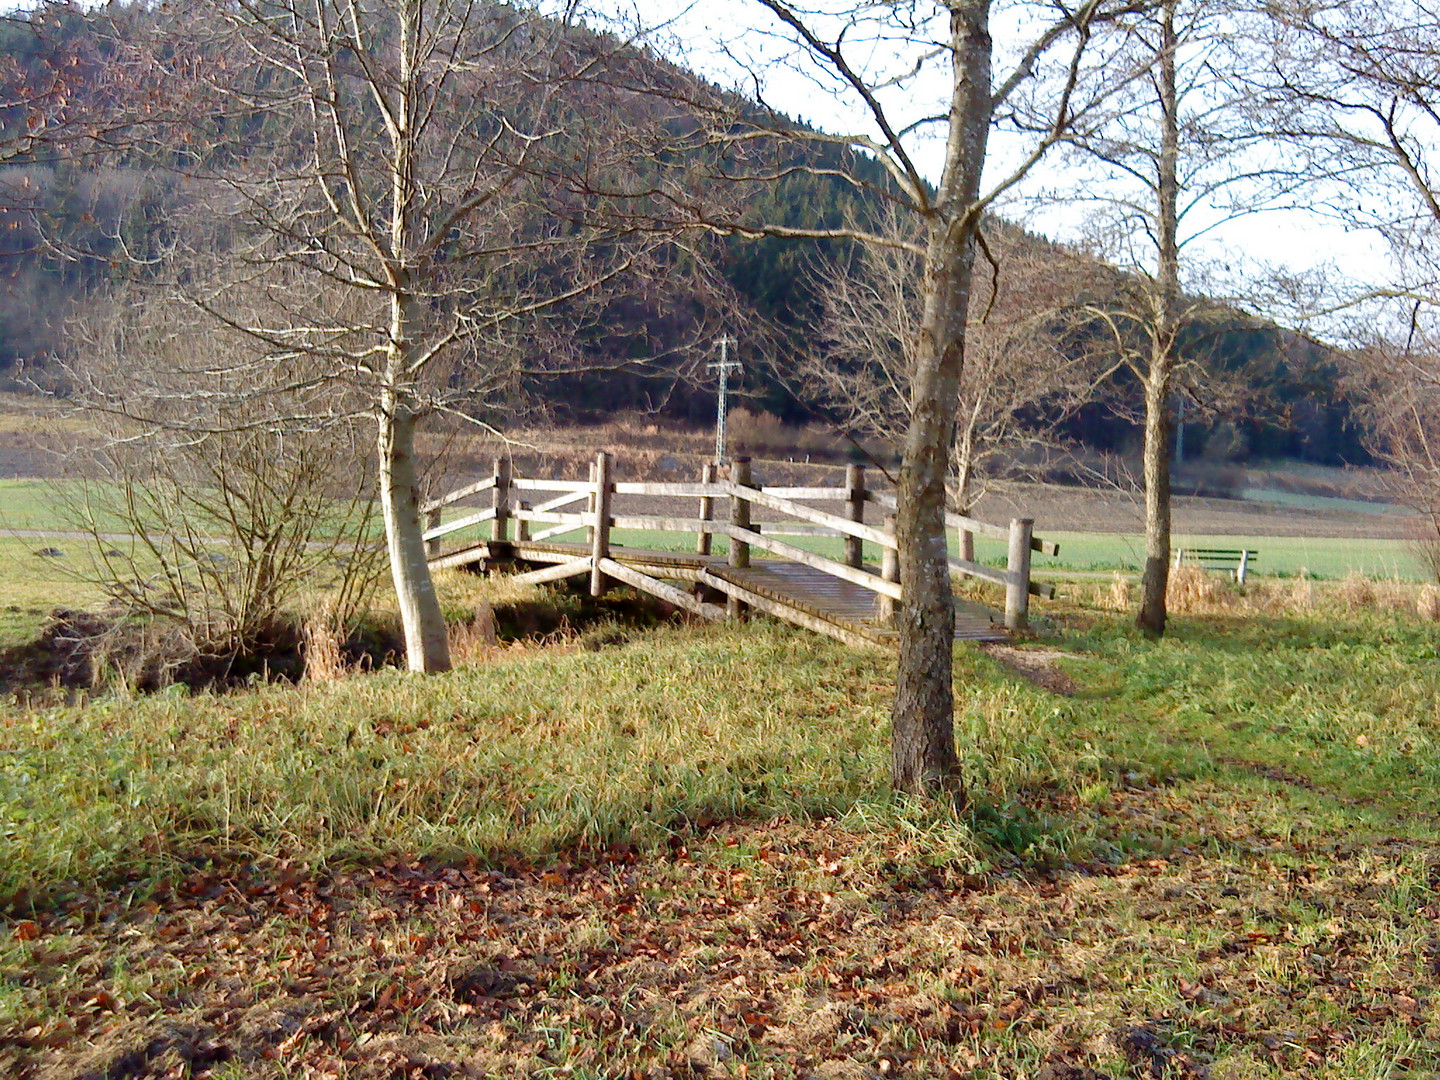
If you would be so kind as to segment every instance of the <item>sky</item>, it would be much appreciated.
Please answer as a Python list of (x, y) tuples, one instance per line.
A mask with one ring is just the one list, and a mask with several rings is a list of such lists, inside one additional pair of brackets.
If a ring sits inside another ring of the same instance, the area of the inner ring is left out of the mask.
[[(663, 13), (671, 18), (671, 43), (680, 60), (723, 84), (754, 92), (758, 72), (767, 104), (831, 133), (875, 130), (855, 100), (827, 93), (823, 75), (797, 61), (786, 64), (787, 44), (773, 31), (778, 25), (756, 0), (707, 0), (679, 10), (664, 0), (636, 0), (638, 18), (654, 22)], [(1185, 252), (1192, 265), (1208, 266), (1207, 285), (1225, 292), (1224, 267), (1230, 268), (1235, 293), (1261, 278), (1316, 273), (1369, 281), (1384, 280), (1390, 272), (1387, 248), (1375, 233), (1346, 227), (1323, 215), (1300, 209), (1250, 214), (1206, 233)], [(1048, 205), (1028, 197), (1044, 188), (1060, 193), (1083, 190), (1095, 180), (1063, 165), (1052, 155), (1017, 192), (998, 206), (1003, 215), (1055, 240), (1074, 243), (1086, 233), (1085, 211), (1064, 199)], [(887, 110), (904, 124), (942, 108), (949, 89), (944, 71), (938, 68), (882, 95)], [(854, 56), (877, 71), (909, 71), (916, 50), (907, 42), (903, 49), (865, 38), (861, 30), (851, 29), (845, 39)], [(1000, 3), (992, 27), (997, 57), (996, 74), (1009, 70), (1004, 54), (1033, 38), (1018, 6)], [(992, 134), (987, 182), (995, 182), (1026, 149), (1024, 144), (1001, 133)], [(944, 145), (937, 139), (912, 141), (914, 158), (931, 180), (937, 178)], [(838, 10), (847, 0), (808, 0), (809, 8)], [(840, 21), (831, 22), (832, 34), (839, 33)]]

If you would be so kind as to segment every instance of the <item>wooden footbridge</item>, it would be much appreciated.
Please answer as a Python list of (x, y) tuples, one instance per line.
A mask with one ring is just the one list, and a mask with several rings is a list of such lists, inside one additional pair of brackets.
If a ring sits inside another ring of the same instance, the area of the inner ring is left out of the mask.
[[(741, 617), (751, 608), (852, 644), (893, 644), (896, 634), (890, 626), (896, 603), (902, 596), (893, 524), (894, 495), (866, 489), (863, 469), (849, 466), (844, 487), (765, 487), (753, 484), (749, 458), (737, 457), (723, 480), (709, 464), (698, 483), (617, 483), (609, 454), (600, 453), (586, 481), (512, 477), (509, 459), (497, 461), (493, 475), (425, 504), (427, 551), (432, 569), (463, 566), (484, 571), (502, 565), (520, 570), (515, 580), (537, 584), (587, 575), (592, 595), (601, 595), (611, 581), (625, 583), (705, 619)], [(1004, 616), (969, 601), (957, 601), (956, 638), (999, 640), (1026, 625), (1029, 595), (1053, 595), (1053, 589), (1030, 580), (1031, 552), (1055, 555), (1057, 548), (1034, 537), (1031, 520), (1015, 519), (1007, 528), (950, 513), (947, 527), (1008, 541), (1008, 563), (1004, 570), (957, 558), (950, 559), (951, 570), (1004, 588)], [(615, 541), (614, 529), (690, 535), (679, 550), (626, 546)], [(835, 560), (780, 538), (831, 537), (843, 539), (843, 557)], [(490, 505), (444, 521), (446, 511), (481, 498)], [(682, 517), (655, 513), (677, 500), (692, 511)], [(725, 555), (712, 552), (717, 535), (728, 541)], [(841, 504), (843, 513), (821, 510), (811, 503)], [(866, 523), (867, 508), (883, 520), (882, 528)], [(879, 558), (867, 564), (866, 544)], [(751, 559), (755, 549), (774, 557)], [(484, 524), (488, 535), (474, 538)]]

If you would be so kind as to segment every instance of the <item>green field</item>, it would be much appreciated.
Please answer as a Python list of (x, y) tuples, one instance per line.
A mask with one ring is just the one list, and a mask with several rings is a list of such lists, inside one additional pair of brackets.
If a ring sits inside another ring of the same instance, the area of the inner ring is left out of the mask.
[[(1336, 580), (1354, 571), (1370, 577), (1420, 581), (1424, 576), (1407, 541), (1300, 537), (1175, 534), (1173, 546), (1233, 549), (1243, 547), (1260, 551), (1250, 571), (1257, 575), (1297, 576), (1302, 569), (1311, 577)], [(1057, 559), (1036, 555), (1033, 566), (1037, 575), (1043, 577), (1049, 569), (1088, 571), (1119, 570), (1138, 573), (1143, 563), (1144, 543), (1142, 535), (1065, 532), (1046, 533), (1044, 538), (1058, 541), (1061, 553)], [(980, 544), (981, 554), (1003, 561), (999, 545)]]

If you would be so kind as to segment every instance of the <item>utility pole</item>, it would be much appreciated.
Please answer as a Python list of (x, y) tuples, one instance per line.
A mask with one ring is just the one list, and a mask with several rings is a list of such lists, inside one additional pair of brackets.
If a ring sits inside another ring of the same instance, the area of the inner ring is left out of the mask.
[(726, 424), (729, 377), (731, 371), (740, 371), (743, 367), (738, 359), (734, 360), (729, 359), (729, 348), (736, 342), (727, 335), (718, 339), (720, 350), (720, 362), (708, 364), (708, 369), (719, 371), (719, 388), (717, 402), (717, 413), (715, 459), (717, 467), (724, 463), (726, 449)]

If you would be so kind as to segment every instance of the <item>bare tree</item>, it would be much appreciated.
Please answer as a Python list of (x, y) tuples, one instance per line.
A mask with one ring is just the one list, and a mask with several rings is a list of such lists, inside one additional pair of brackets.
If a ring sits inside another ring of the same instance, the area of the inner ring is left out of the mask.
[[(762, 104), (711, 97), (702, 109), (717, 175), (733, 180), (772, 181), (799, 174), (821, 177), (890, 201), (918, 222), (915, 239), (904, 244), (922, 268), (908, 410), (898, 478), (897, 542), (904, 596), (896, 616), (900, 654), (892, 719), (892, 784), (904, 793), (964, 795), (954, 739), (952, 669), (954, 611), (945, 540), (946, 481), (964, 368), (976, 241), (986, 209), (1034, 165), (1088, 107), (1090, 76), (1103, 82), (1103, 72), (1086, 70), (1087, 49), (1096, 25), (1108, 16), (1103, 0), (1023, 7), (1038, 31), (1008, 42), (998, 51), (1007, 70), (996, 77), (990, 0), (796, 6), (785, 0), (755, 0), (754, 10), (764, 17), (747, 36), (727, 47), (746, 67), (745, 83)], [(1003, 119), (1014, 95), (1041, 71), (1055, 72), (1048, 125), (985, 179), (991, 125)], [(816, 228), (785, 222), (727, 217), (672, 187), (669, 192), (686, 219), (734, 235), (843, 239), (891, 247), (894, 239), (861, 227)], [(834, 135), (801, 126), (763, 108), (771, 77), (793, 79), (807, 79), (817, 98), (842, 100), (854, 129)], [(798, 141), (820, 152), (810, 159), (791, 150)]]
[[(140, 154), (178, 178), (181, 204), (151, 238), (162, 249), (144, 258), (146, 279), (164, 284), (212, 325), (247, 335), (262, 349), (258, 359), (290, 374), (293, 389), (330, 386), (333, 393), (306, 398), (314, 410), (289, 422), (324, 423), (360, 399), (375, 423), (379, 489), (390, 564), (412, 670), (435, 671), (449, 667), (446, 629), (429, 574), (422, 537), (415, 434), (424, 417), (439, 410), (470, 415), (500, 388), (548, 367), (584, 335), (575, 326), (598, 318), (595, 291), (642, 263), (657, 246), (622, 213), (600, 222), (592, 179), (625, 177), (644, 118), (591, 76), (625, 48), (576, 25), (573, 5), (553, 12), (473, 2), (322, 0), (183, 0), (152, 24), (149, 39), (121, 41), (127, 63), (115, 67), (146, 107), (125, 132), (124, 153)], [(163, 425), (163, 411), (144, 418)]]
[[(1092, 351), (1074, 348), (1066, 329), (1076, 297), (1090, 287), (1095, 267), (1011, 226), (991, 222), (987, 227), (986, 255), (977, 268), (977, 289), (966, 327), (966, 361), (961, 375), (955, 439), (951, 449), (951, 503), (958, 513), (969, 516), (999, 470), (1014, 466), (1024, 450), (1056, 447), (1055, 425), (1093, 398), (1095, 380), (1102, 372)], [(894, 244), (860, 246), (848, 262), (818, 281), (826, 344), (803, 371), (810, 393), (853, 431), (897, 443), (907, 424), (920, 316), (920, 261), (913, 252), (914, 221), (891, 214), (883, 228)], [(962, 558), (974, 560), (973, 533), (962, 533)]]
[(1350, 345), (1356, 384), (1366, 398), (1361, 411), (1373, 435), (1371, 450), (1393, 467), (1399, 498), (1419, 512), (1427, 524), (1421, 550), (1440, 552), (1440, 449), (1434, 442), (1440, 419), (1440, 111), (1440, 10), (1427, 0), (1348, 0), (1344, 3), (1315, 4), (1284, 0), (1269, 6), (1273, 17), (1269, 79), (1255, 86), (1275, 129), (1315, 177), (1309, 193), (1313, 210), (1350, 230), (1363, 229), (1381, 239), (1382, 257), (1296, 282), (1295, 304), (1319, 331)]
[[(1088, 245), (1096, 256), (1115, 261), (1124, 276), (1108, 275), (1113, 291), (1087, 305), (1090, 316), (1104, 329), (1116, 363), (1130, 368), (1141, 389), (1144, 428), (1142, 470), (1145, 499), (1145, 557), (1137, 625), (1149, 636), (1164, 633), (1170, 556), (1172, 407), (1188, 348), (1187, 329), (1224, 304), (1205, 296), (1208, 288), (1184, 289), (1185, 270), (1198, 285), (1199, 249), (1217, 229), (1241, 217), (1277, 205), (1295, 185), (1294, 164), (1274, 158), (1265, 126), (1252, 113), (1247, 75), (1256, 65), (1250, 46), (1257, 37), (1239, 6), (1176, 0), (1157, 0), (1116, 20), (1107, 59), (1119, 83), (1108, 109), (1092, 112), (1068, 134), (1066, 162), (1074, 169), (1064, 190), (1041, 195), (1066, 207), (1090, 206)], [(1044, 126), (1043, 112), (1034, 122), (1022, 111), (1021, 124)]]

